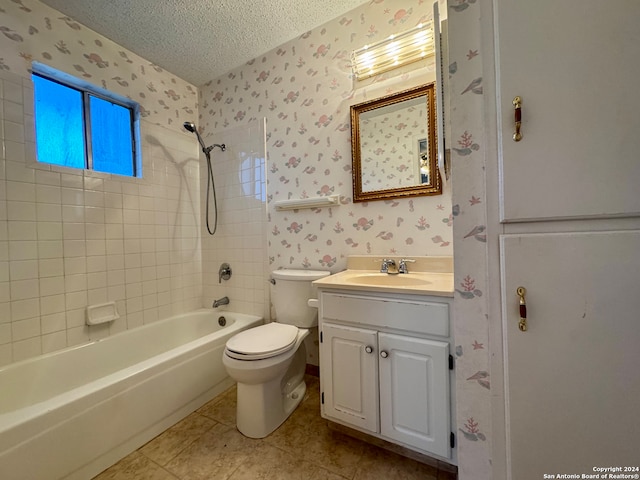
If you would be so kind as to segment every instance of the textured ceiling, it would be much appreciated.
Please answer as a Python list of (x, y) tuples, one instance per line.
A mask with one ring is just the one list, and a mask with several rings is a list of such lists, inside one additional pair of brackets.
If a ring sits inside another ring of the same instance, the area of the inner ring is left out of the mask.
[(337, 17), (370, 0), (41, 0), (46, 4), (58, 10), (117, 43), (197, 86), (217, 77), (322, 24)]

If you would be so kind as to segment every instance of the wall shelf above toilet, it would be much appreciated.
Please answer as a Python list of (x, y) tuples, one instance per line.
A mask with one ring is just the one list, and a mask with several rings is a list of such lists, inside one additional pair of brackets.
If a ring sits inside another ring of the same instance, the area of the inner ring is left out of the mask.
[(339, 195), (330, 195), (332, 196), (314, 197), (304, 198), (298, 199), (278, 200), (274, 202), (275, 208), (277, 211), (303, 209), (318, 208), (335, 206), (339, 206)]

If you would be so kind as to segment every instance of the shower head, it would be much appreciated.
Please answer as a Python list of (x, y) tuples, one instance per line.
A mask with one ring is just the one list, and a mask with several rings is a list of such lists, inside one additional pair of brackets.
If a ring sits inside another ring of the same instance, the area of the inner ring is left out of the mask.
[(206, 147), (194, 123), (192, 122), (184, 122), (183, 125), (186, 130), (192, 133), (195, 133), (204, 153), (208, 156), (213, 147)]
[(223, 153), (226, 149), (226, 144), (214, 144), (208, 147), (206, 147), (194, 123), (192, 122), (184, 122), (183, 125), (186, 130), (192, 133), (195, 133), (204, 153), (208, 157), (212, 149), (216, 147), (220, 148)]

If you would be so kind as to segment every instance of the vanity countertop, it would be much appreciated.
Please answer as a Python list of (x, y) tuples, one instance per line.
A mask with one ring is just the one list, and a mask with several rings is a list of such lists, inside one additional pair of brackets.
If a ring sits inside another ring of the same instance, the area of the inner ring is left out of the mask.
[(453, 257), (404, 257), (387, 256), (383, 258), (392, 259), (398, 264), (401, 258), (408, 258), (416, 261), (408, 264), (409, 273), (403, 274), (394, 274), (382, 273), (377, 269), (372, 268), (373, 264), (381, 264), (383, 256), (349, 256), (347, 263), (347, 269), (324, 278), (314, 281), (314, 285), (321, 289), (340, 289), (360, 291), (371, 291), (375, 292), (453, 297), (454, 290), (453, 275)]

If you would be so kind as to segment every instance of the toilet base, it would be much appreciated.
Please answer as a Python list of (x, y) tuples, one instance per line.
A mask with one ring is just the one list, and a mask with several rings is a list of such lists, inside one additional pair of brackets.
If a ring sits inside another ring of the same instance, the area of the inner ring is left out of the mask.
[(306, 392), (306, 383), (302, 380), (290, 393), (283, 395), (280, 382), (271, 382), (267, 384), (251, 385), (237, 383), (237, 428), (244, 435), (250, 438), (264, 438), (273, 432), (285, 421), (301, 402)]
[(255, 361), (248, 361), (231, 358), (225, 353), (223, 357), (223, 362), (231, 378), (237, 381), (237, 428), (244, 435), (251, 438), (265, 438), (283, 423), (301, 402), (306, 392), (306, 385), (304, 381), (304, 376), (306, 364), (306, 350), (303, 340), (310, 332), (305, 329), (299, 329), (297, 341), (292, 350), (286, 354)]

